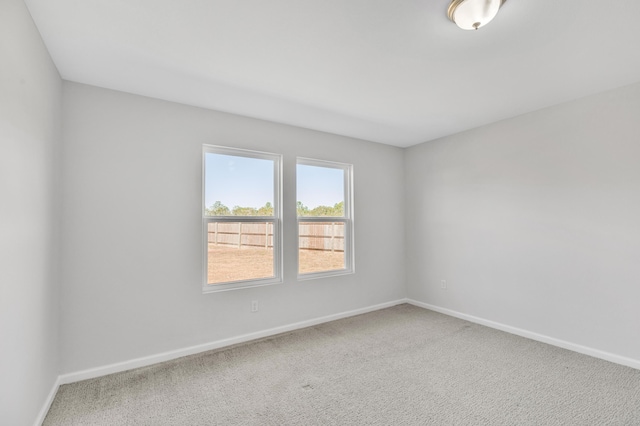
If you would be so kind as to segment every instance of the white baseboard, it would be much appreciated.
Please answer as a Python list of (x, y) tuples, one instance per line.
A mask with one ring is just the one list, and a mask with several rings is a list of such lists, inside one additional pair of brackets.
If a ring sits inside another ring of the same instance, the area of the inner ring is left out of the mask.
[(36, 426), (41, 426), (52, 404), (59, 387), (61, 384), (61, 379), (59, 375), (55, 381), (50, 392), (47, 397), (43, 406), (42, 407), (34, 424)]
[(225, 347), (287, 332), (370, 312), (406, 303), (408, 299), (401, 299), (367, 307), (295, 323), (221, 340), (143, 357), (81, 371), (64, 374), (59, 377), (59, 384), (66, 384), (151, 365), (211, 350)]
[(504, 324), (481, 318), (411, 299), (407, 299), (406, 303), (444, 314), (503, 331), (548, 344), (615, 363), (640, 370), (640, 360), (626, 357), (584, 346), (562, 340)]

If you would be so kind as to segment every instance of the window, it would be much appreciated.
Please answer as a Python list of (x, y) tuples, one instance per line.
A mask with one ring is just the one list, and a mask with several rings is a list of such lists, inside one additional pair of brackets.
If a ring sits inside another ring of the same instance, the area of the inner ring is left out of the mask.
[(309, 279), (353, 272), (353, 243), (352, 204), (351, 196), (352, 190), (352, 165), (302, 158), (297, 158), (297, 209), (298, 231), (298, 279)]
[(203, 203), (202, 210), (204, 255), (203, 292), (212, 292), (281, 282), (281, 225), (280, 221), (281, 165), (281, 155), (205, 145), (203, 149)]

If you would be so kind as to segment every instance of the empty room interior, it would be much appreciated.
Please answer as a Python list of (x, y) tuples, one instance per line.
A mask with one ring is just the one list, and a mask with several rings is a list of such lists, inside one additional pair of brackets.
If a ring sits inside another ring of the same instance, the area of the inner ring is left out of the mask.
[(541, 425), (640, 425), (640, 31), (640, 1), (441, 0), (397, 1), (1, 0), (0, 5), (0, 425)]

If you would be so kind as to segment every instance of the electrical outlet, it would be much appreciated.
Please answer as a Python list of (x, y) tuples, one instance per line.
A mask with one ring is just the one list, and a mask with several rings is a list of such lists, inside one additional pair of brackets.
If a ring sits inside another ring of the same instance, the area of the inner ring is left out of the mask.
[(447, 284), (446, 280), (441, 280), (441, 287), (442, 289), (446, 289), (447, 288)]
[(258, 312), (258, 302), (259, 301), (255, 300), (251, 302), (251, 312)]

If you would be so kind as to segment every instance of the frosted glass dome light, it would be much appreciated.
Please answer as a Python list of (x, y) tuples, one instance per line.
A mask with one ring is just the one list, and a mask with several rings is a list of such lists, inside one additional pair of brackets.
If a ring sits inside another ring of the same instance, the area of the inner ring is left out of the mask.
[(490, 22), (496, 15), (502, 4), (507, 0), (452, 0), (448, 10), (448, 18), (452, 21), (459, 27), (466, 30), (476, 30)]

